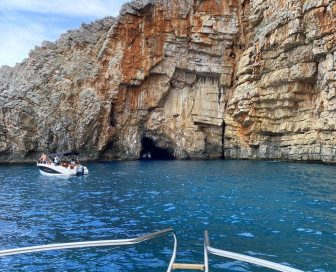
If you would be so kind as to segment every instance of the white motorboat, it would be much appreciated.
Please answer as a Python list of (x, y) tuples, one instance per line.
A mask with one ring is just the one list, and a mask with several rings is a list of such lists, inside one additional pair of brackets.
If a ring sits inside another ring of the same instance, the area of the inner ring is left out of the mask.
[(77, 156), (80, 155), (76, 152), (70, 151), (65, 151), (67, 152), (54, 153), (46, 155), (42, 155), (40, 159), (37, 163), (37, 165), (41, 173), (42, 174), (50, 176), (67, 176), (84, 175), (88, 175), (88, 168), (80, 164)]

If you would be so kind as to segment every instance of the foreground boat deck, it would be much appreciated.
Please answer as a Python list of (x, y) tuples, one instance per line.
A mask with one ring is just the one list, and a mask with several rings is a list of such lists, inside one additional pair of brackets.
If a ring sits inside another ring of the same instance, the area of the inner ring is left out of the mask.
[(135, 238), (128, 239), (110, 240), (90, 241), (70, 243), (65, 243), (45, 245), (20, 248), (4, 250), (0, 250), (0, 257), (21, 254), (25, 253), (46, 251), (75, 248), (96, 247), (130, 245), (139, 243), (167, 234), (172, 234), (174, 239), (174, 247), (171, 259), (168, 266), (167, 272), (178, 269), (209, 271), (208, 257), (209, 253), (215, 255), (245, 262), (269, 268), (276, 271), (289, 272), (303, 272), (303, 271), (291, 267), (246, 255), (240, 254), (211, 247), (207, 231), (204, 232), (204, 264), (178, 263), (175, 262), (177, 253), (177, 238), (173, 229), (169, 228), (146, 235)]

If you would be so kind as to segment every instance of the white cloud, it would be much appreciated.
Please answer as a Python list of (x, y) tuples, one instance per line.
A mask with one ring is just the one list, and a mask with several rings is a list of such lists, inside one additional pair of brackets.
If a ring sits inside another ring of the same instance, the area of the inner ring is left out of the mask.
[[(0, 64), (2, 65), (6, 64), (11, 66), (18, 62), (22, 61), (24, 58), (28, 57), (28, 53), (30, 49), (34, 48), (34, 46), (40, 44), (42, 39), (43, 41), (46, 33), (45, 29), (41, 31), (40, 27), (32, 25), (26, 25), (26, 28), (22, 28), (16, 25), (6, 25), (7, 30), (5, 33), (1, 33), (0, 44)], [(5, 27), (2, 24), (1, 27)]]
[(54, 41), (63, 33), (67, 31), (66, 27), (62, 27), (54, 23), (45, 23), (45, 18), (37, 18), (25, 17), (15, 13), (10, 13), (0, 19), (0, 65), (9, 65), (11, 66), (18, 62), (21, 62), (24, 58), (28, 57), (29, 50), (34, 48), (37, 45), (41, 45), (41, 41), (47, 40)]
[(29, 50), (42, 43), (43, 40), (55, 41), (60, 35), (68, 30), (80, 27), (81, 22), (87, 23), (106, 16), (114, 16), (118, 15), (120, 8), (127, 0), (112, 0), (108, 1), (98, 0), (55, 0), (51, 1), (41, 0), (0, 0), (0, 65), (9, 65), (11, 66), (27, 57)]
[(100, 0), (55, 0), (51, 1), (41, 0), (1, 0), (0, 5), (0, 10), (4, 11), (9, 10), (16, 10), (32, 12), (47, 14), (55, 14), (67, 16), (84, 16), (82, 17), (90, 16), (99, 17), (110, 16), (114, 16), (118, 15), (120, 8), (123, 3), (128, 2), (125, 0), (116, 0), (112, 1)]

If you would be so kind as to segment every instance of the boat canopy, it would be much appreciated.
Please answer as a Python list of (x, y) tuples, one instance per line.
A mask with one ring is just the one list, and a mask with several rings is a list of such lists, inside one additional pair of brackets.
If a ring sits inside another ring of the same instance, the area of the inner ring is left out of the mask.
[(45, 155), (48, 157), (65, 156), (69, 156), (73, 155), (78, 156), (79, 154), (78, 152), (74, 151), (64, 151), (66, 152), (53, 153)]

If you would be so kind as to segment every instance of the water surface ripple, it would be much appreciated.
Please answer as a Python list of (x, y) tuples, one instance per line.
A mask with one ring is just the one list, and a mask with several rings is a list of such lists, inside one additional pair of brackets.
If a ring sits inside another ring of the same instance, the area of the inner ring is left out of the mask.
[[(201, 263), (203, 259), (203, 231), (208, 230), (212, 246), (289, 265), (305, 271), (336, 271), (335, 251), (336, 247), (336, 167), (314, 164), (222, 160), (224, 161), (138, 161), (87, 164), (90, 174), (86, 177), (76, 177), (68, 179), (41, 176), (35, 166), (0, 166), (0, 249), (4, 249), (45, 244), (95, 240), (132, 238), (166, 228), (175, 228), (179, 240), (177, 262)], [(173, 247), (172, 235), (168, 235), (133, 246), (108, 247), (54, 251), (12, 256), (0, 258), (0, 271), (166, 271)], [(270, 271), (256, 266), (210, 255), (210, 271)]]

